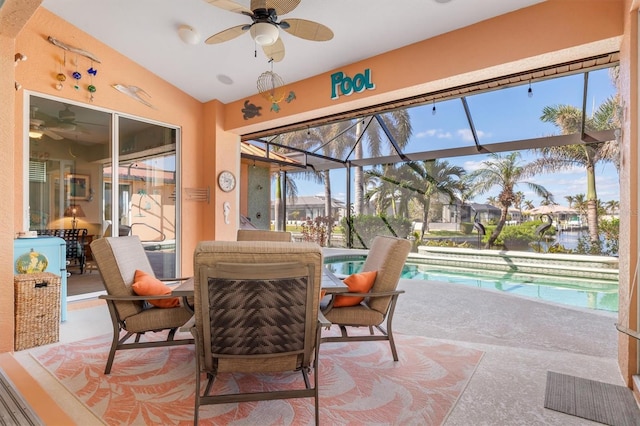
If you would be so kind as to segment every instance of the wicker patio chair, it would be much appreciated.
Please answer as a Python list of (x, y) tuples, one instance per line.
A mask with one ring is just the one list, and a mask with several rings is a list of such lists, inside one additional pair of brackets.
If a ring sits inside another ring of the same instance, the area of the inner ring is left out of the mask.
[[(318, 308), (322, 270), (322, 253), (319, 245), (306, 243), (240, 242), (209, 241), (200, 243), (195, 250), (194, 288), (195, 320), (191, 330), (196, 342), (196, 389), (194, 423), (197, 425), (200, 405), (296, 398), (314, 398), (316, 425), (319, 418), (319, 394), (318, 353), (322, 326), (329, 327)], [(270, 374), (300, 371), (304, 384), (291, 382), (291, 388), (281, 390), (221, 393), (212, 388), (219, 373)], [(201, 374), (207, 375), (207, 384), (203, 393), (201, 387)], [(309, 373), (313, 369), (313, 383), (310, 382)]]
[[(124, 237), (106, 237), (92, 241), (91, 249), (107, 293), (98, 297), (106, 300), (113, 326), (113, 339), (104, 374), (110, 374), (116, 351), (122, 349), (129, 349), (176, 345), (193, 344), (194, 339), (182, 339), (174, 340), (174, 336), (179, 327), (188, 322), (194, 313), (187, 307), (182, 305), (168, 308), (155, 307), (144, 302), (171, 299), (171, 295), (137, 296), (132, 288), (137, 269), (153, 276), (153, 271), (140, 240), (137, 236), (128, 236)], [(162, 332), (169, 330), (165, 341), (139, 341), (146, 332)], [(185, 278), (162, 279), (161, 281), (174, 281), (185, 280)], [(126, 342), (135, 335), (134, 342)]]
[(248, 229), (239, 229), (237, 232), (237, 241), (273, 241), (292, 242), (292, 236), (291, 232), (285, 231), (256, 230)]
[[(328, 321), (340, 327), (341, 336), (329, 336), (321, 338), (323, 342), (366, 341), (388, 340), (390, 345), (394, 361), (399, 361), (392, 333), (392, 320), (398, 296), (405, 291), (397, 289), (402, 270), (411, 247), (411, 242), (405, 239), (383, 236), (375, 237), (364, 264), (362, 272), (378, 271), (370, 291), (362, 293), (348, 292), (333, 295), (328, 305), (322, 308), (323, 313)], [(346, 297), (364, 299), (353, 306), (334, 307), (336, 297)], [(347, 327), (369, 327), (369, 335), (348, 335)], [(374, 334), (373, 326), (377, 328), (382, 334)], [(386, 328), (380, 326), (386, 319)]]

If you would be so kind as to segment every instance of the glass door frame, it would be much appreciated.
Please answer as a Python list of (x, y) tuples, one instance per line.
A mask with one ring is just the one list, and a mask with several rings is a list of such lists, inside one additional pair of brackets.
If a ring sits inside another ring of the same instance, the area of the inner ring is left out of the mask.
[[(30, 223), (29, 190), (29, 167), (31, 143), (29, 136), (31, 113), (31, 97), (33, 96), (67, 104), (77, 107), (103, 112), (111, 115), (110, 152), (110, 159), (112, 167), (112, 178), (111, 182), (112, 188), (119, 188), (119, 181), (118, 166), (120, 161), (119, 148), (119, 121), (120, 117), (175, 130), (175, 165), (176, 171), (175, 196), (175, 260), (176, 276), (181, 276), (182, 247), (181, 236), (182, 223), (181, 218), (181, 173), (181, 127), (179, 126), (121, 112), (50, 95), (24, 89), (23, 94), (23, 184), (22, 204), (23, 228), (28, 229)], [(119, 204), (119, 191), (111, 190), (111, 219), (118, 218)], [(100, 193), (102, 196), (104, 178), (102, 166), (99, 172), (99, 182), (95, 183), (101, 187)], [(100, 211), (104, 211), (104, 200), (100, 197), (95, 197), (102, 205)]]

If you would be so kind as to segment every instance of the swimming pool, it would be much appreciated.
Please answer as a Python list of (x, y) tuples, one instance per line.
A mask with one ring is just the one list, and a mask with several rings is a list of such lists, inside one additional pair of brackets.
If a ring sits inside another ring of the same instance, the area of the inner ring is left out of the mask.
[[(439, 281), (476, 287), (511, 293), (566, 305), (612, 312), (618, 312), (618, 283), (612, 281), (559, 277), (498, 271), (494, 272), (486, 270), (477, 271), (407, 262), (404, 267), (401, 278), (411, 279)], [(364, 263), (364, 258), (335, 258), (327, 257), (324, 264), (338, 276), (346, 276), (360, 271)]]

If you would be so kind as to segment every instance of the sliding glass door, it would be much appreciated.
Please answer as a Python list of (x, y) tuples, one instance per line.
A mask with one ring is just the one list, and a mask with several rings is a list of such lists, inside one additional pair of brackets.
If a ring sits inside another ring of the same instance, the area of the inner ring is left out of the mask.
[(131, 234), (139, 236), (144, 246), (156, 275), (160, 277), (176, 277), (176, 254), (176, 144), (177, 130), (119, 116), (118, 120), (119, 184), (118, 198), (120, 206), (128, 206), (118, 210), (119, 232), (123, 233), (129, 230)]
[[(45, 96), (28, 94), (29, 129), (28, 156), (28, 193), (25, 197), (28, 226), (32, 230), (80, 228), (87, 229), (86, 246), (93, 239), (108, 236), (136, 235), (140, 237), (157, 277), (172, 277), (178, 274), (178, 213), (179, 187), (177, 183), (177, 146), (180, 129), (162, 124)], [(69, 265), (69, 283), (71, 288), (74, 276), (84, 275)]]

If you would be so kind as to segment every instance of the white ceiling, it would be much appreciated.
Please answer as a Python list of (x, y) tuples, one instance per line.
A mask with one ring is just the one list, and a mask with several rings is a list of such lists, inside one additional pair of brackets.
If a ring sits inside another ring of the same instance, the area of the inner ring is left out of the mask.
[[(250, 18), (215, 7), (202, 0), (44, 0), (42, 5), (49, 10), (172, 84), (202, 102), (217, 99), (225, 104), (257, 93), (256, 82), (260, 74), (272, 69), (261, 49), (254, 58), (254, 43), (248, 33), (221, 44), (208, 45), (203, 42), (208, 37), (229, 27), (250, 23)], [(307, 41), (280, 31), (287, 53), (283, 60), (273, 65), (273, 70), (287, 82), (295, 82), (323, 72), (333, 70), (357, 61), (543, 1), (539, 0), (303, 0), (297, 8), (279, 19), (298, 18), (316, 21), (333, 29), (334, 39), (324, 42)], [(178, 36), (177, 30), (180, 25), (190, 25), (200, 34), (200, 42), (196, 45), (185, 44)], [(232, 80), (231, 85), (220, 82), (219, 76), (226, 76)], [(249, 8), (249, 0), (236, 0), (240, 4)], [(143, 88), (145, 82), (128, 82)]]

